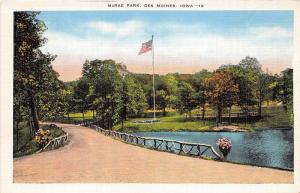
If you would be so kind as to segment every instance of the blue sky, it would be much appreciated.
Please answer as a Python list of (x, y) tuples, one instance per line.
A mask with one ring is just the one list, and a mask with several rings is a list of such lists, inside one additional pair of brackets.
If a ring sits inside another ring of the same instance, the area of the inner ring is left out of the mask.
[[(235, 64), (244, 57), (248, 55), (258, 58), (262, 65), (270, 71), (277, 72), (291, 66), (293, 51), (293, 11), (187, 11), (79, 11), (68, 11), (58, 12), (41, 12), (39, 18), (45, 22), (48, 28), (44, 35), (49, 39), (44, 50), (59, 56), (53, 65), (62, 76), (62, 79), (77, 79), (80, 75), (80, 69), (85, 59), (103, 59), (112, 58), (127, 65), (129, 70), (137, 72), (150, 72), (151, 68), (149, 55), (137, 56), (141, 43), (147, 41), (154, 34), (154, 44), (157, 73), (163, 73), (175, 72), (192, 73), (205, 68), (214, 69), (223, 64), (231, 63)], [(78, 69), (74, 76), (69, 75)], [(73, 71), (67, 71), (72, 67)]]

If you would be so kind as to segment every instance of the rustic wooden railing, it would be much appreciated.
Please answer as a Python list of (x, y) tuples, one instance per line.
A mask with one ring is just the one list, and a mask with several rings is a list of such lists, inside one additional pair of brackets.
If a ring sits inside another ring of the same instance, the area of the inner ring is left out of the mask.
[(94, 125), (90, 123), (84, 123), (86, 124), (82, 124), (82, 125), (90, 127), (103, 134), (109, 136), (111, 136), (127, 143), (128, 143), (160, 151), (164, 151), (183, 155), (203, 157), (205, 156), (217, 159), (222, 159), (222, 158), (219, 153), (215, 150), (213, 146), (208, 144), (203, 144), (184, 142), (179, 141), (154, 138), (143, 137), (115, 131), (107, 130), (104, 129), (96, 125)]
[(37, 152), (35, 153), (39, 153), (47, 150), (51, 150), (56, 149), (65, 145), (67, 142), (69, 138), (68, 133), (67, 133), (63, 135), (53, 139), (48, 142), (45, 146), (46, 147), (44, 147)]

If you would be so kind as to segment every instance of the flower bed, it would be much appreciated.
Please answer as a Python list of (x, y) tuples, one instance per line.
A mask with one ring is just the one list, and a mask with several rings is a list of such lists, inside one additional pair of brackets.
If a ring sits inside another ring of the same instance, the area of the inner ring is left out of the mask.
[(14, 153), (14, 157), (20, 157), (26, 155), (32, 154), (40, 150), (45, 147), (46, 144), (53, 139), (66, 134), (62, 129), (57, 126), (53, 124), (49, 124), (51, 125), (41, 125), (41, 129), (35, 133), (35, 135), (31, 141), (30, 141), (25, 145), (17, 152)]

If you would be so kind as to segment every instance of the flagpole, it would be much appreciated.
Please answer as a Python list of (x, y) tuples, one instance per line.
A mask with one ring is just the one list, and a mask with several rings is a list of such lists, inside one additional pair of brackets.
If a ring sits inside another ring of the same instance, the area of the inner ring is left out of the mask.
[(153, 111), (154, 120), (156, 120), (156, 114), (155, 110), (156, 112), (155, 101), (155, 81), (154, 66), (154, 45), (153, 38), (154, 40), (154, 35), (152, 35), (152, 59), (153, 75), (153, 107), (154, 113)]

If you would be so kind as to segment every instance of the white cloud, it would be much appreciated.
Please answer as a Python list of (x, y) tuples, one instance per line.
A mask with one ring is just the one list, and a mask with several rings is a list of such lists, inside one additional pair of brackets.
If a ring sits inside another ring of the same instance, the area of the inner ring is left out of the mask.
[(127, 44), (122, 43), (115, 40), (106, 39), (101, 37), (89, 37), (81, 38), (64, 33), (50, 32), (46, 32), (45, 35), (48, 39), (48, 41), (43, 49), (50, 52), (60, 55), (77, 55), (89, 57), (98, 57), (105, 56), (109, 57), (122, 50), (126, 51)]
[(110, 35), (114, 35), (118, 37), (125, 37), (134, 33), (137, 31), (138, 31), (143, 27), (143, 23), (141, 21), (137, 21), (131, 20), (130, 21), (120, 22), (108, 22), (100, 21), (94, 22), (90, 22), (86, 25), (90, 28), (95, 29), (104, 34)]
[[(272, 41), (272, 38), (276, 40), (282, 38), (290, 37), (290, 32), (284, 28), (276, 27), (267, 27), (253, 28), (241, 35), (236, 37), (219, 34), (218, 35), (210, 33), (204, 30), (196, 33), (193, 30), (188, 33), (176, 33), (179, 29), (183, 28), (188, 31), (190, 24), (184, 28), (184, 23), (176, 26), (167, 23), (162, 25), (152, 27), (160, 27), (173, 32), (163, 36), (156, 35), (154, 42), (156, 65), (169, 65), (173, 63), (185, 65), (189, 68), (189, 65), (206, 64), (217, 64), (236, 63), (246, 56), (256, 57), (260, 60), (286, 60), (291, 61), (293, 52), (293, 48), (290, 42), (283, 41)], [(94, 27), (98, 26), (102, 33), (114, 33), (115, 37), (109, 37), (104, 35), (94, 36), (79, 37), (68, 34), (48, 31), (44, 34), (49, 40), (43, 49), (48, 52), (62, 56), (66, 55), (71, 56), (80, 56), (91, 59), (97, 58), (102, 59), (114, 59), (129, 65), (133, 62), (141, 64), (150, 63), (149, 57), (145, 55), (138, 56), (138, 52), (142, 42), (147, 41), (150, 35), (144, 36), (138, 36), (132, 35), (130, 40), (125, 38), (121, 39), (116, 38), (115, 36), (124, 37), (133, 33), (141, 33), (139, 26), (144, 24), (135, 21), (130, 21), (122, 23), (97, 23)], [(200, 29), (201, 25), (195, 26), (195, 28)], [(120, 24), (120, 28), (116, 27)]]
[(293, 37), (293, 31), (292, 31), (288, 29), (276, 26), (274, 27), (258, 27), (252, 28), (250, 29), (250, 33), (258, 38), (269, 39), (276, 39), (285, 38), (289, 38)]

